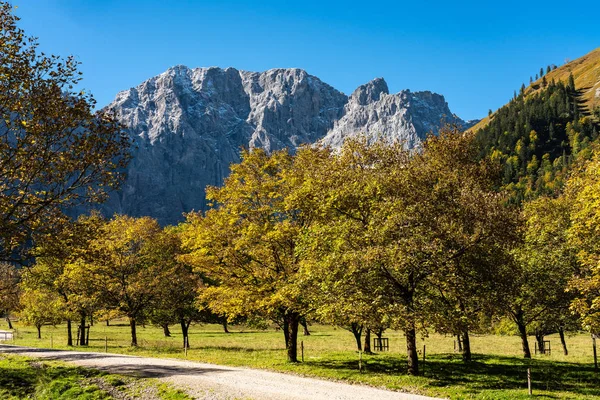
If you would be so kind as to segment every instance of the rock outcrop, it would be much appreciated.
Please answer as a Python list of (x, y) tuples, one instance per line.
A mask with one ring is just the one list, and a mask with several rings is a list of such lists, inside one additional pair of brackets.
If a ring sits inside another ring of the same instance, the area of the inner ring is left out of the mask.
[(378, 78), (356, 89), (349, 98), (344, 108), (344, 116), (335, 123), (333, 129), (322, 139), (322, 143), (335, 148), (341, 146), (345, 139), (359, 135), (365, 135), (371, 140), (383, 140), (389, 142), (401, 142), (409, 149), (418, 146), (426, 137), (430, 133), (437, 133), (440, 126), (447, 123), (465, 126), (469, 125), (452, 114), (443, 96), (427, 91), (414, 93), (409, 90), (405, 90), (395, 94), (389, 94), (387, 85), (383, 79)]
[(260, 73), (241, 71), (231, 68), (191, 68), (176, 66), (136, 87), (119, 93), (108, 107), (115, 112), (128, 131), (134, 144), (133, 158), (127, 170), (127, 178), (121, 190), (102, 206), (105, 214), (124, 213), (134, 216), (150, 215), (163, 224), (172, 224), (182, 220), (182, 213), (206, 208), (205, 189), (206, 185), (220, 185), (228, 174), (230, 163), (239, 162), (239, 149), (260, 147), (270, 151), (287, 148), (293, 151), (300, 145), (319, 142), (334, 147), (340, 146), (346, 138), (363, 133), (389, 141), (400, 140), (409, 148), (419, 145), (430, 131), (435, 133), (443, 122), (466, 124), (451, 113), (443, 96), (429, 92), (411, 92), (407, 90), (391, 96), (385, 81), (379, 78), (361, 86), (349, 97), (301, 69), (275, 69)]

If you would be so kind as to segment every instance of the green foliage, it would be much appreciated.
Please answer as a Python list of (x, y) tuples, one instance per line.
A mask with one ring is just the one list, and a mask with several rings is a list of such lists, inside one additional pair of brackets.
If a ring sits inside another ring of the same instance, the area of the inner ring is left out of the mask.
[(509, 316), (516, 324), (522, 337), (524, 355), (527, 359), (532, 356), (525, 336), (528, 329), (534, 328), (537, 334), (541, 336), (563, 329), (578, 329), (575, 317), (568, 310), (574, 294), (567, 291), (570, 280), (580, 272), (576, 257), (576, 250), (568, 243), (566, 233), (570, 225), (569, 205), (563, 197), (555, 198), (541, 197), (524, 204), (523, 210), (524, 230), (523, 242), (514, 249), (515, 262), (510, 278), (511, 289), (503, 302)]
[[(186, 331), (192, 322), (205, 321), (211, 317), (216, 317), (207, 309), (200, 309), (197, 299), (202, 281), (200, 275), (193, 272), (192, 266), (177, 260), (182, 253), (181, 232), (181, 227), (177, 228), (169, 227), (163, 230), (163, 254), (169, 261), (162, 266), (168, 270), (169, 279), (164, 279), (159, 283), (157, 296), (153, 306), (149, 311), (149, 318), (151, 322), (163, 327), (173, 323), (179, 323)], [(190, 346), (189, 339), (184, 345)]]
[[(358, 323), (374, 329), (386, 324), (406, 331), (410, 373), (417, 373), (415, 332), (418, 327), (427, 327), (437, 317), (438, 326), (453, 332), (467, 330), (476, 317), (477, 310), (467, 311), (467, 301), (478, 302), (467, 289), (493, 289), (495, 263), (491, 262), (500, 238), (508, 245), (515, 227), (511, 211), (504, 206), (502, 196), (493, 190), (494, 172), (486, 161), (479, 161), (471, 138), (452, 129), (442, 131), (439, 137), (429, 137), (420, 153), (410, 154), (401, 145), (369, 144), (364, 141), (349, 141), (337, 155), (322, 159), (320, 167), (315, 167), (314, 157), (303, 163), (306, 172), (297, 204), (310, 204), (314, 212), (314, 222), (309, 226), (299, 250), (305, 261), (302, 280), (313, 283), (310, 292), (315, 295), (313, 306), (321, 316), (329, 321), (343, 325)], [(489, 293), (479, 299), (493, 299)], [(298, 154), (300, 160), (311, 152)]]
[(577, 249), (577, 257), (582, 269), (572, 282), (572, 289), (577, 292), (577, 296), (573, 303), (573, 309), (581, 314), (584, 326), (593, 333), (600, 334), (600, 213), (600, 156), (597, 151), (592, 159), (587, 163), (569, 180), (566, 195), (571, 202), (571, 216), (572, 224), (569, 229), (569, 243)]
[(58, 296), (53, 292), (41, 289), (33, 289), (25, 287), (20, 298), (22, 311), (20, 313), (21, 318), (27, 323), (34, 326), (38, 329), (38, 337), (41, 338), (41, 327), (46, 324), (56, 324), (61, 322), (64, 317), (64, 311), (63, 304)]
[(89, 275), (85, 273), (82, 262), (88, 254), (91, 241), (98, 236), (102, 225), (107, 222), (101, 217), (95, 213), (90, 216), (80, 216), (76, 222), (66, 222), (53, 234), (38, 235), (35, 250), (37, 256), (35, 264), (25, 272), (23, 285), (28, 287), (55, 293), (63, 303), (66, 318), (73, 319), (79, 316), (91, 315), (97, 309), (98, 303), (96, 292)]
[(579, 92), (575, 88), (573, 82), (567, 84), (551, 81), (545, 89), (533, 94), (521, 94), (496, 112), (488, 125), (477, 132), (476, 139), (479, 145), (481, 156), (488, 156), (504, 168), (501, 184), (511, 192), (513, 200), (518, 203), (542, 195), (557, 195), (563, 186), (568, 168), (576, 157), (590, 157), (586, 150), (597, 135), (598, 129), (581, 104)]
[(133, 346), (137, 346), (136, 326), (159, 301), (160, 296), (164, 291), (164, 285), (172, 279), (177, 264), (175, 259), (178, 243), (176, 238), (163, 231), (156, 221), (148, 217), (136, 218), (124, 216), (117, 216), (101, 226), (97, 235), (90, 243), (88, 251), (77, 264), (78, 268), (77, 273), (86, 278), (103, 308), (117, 310), (130, 319)]
[(237, 316), (257, 316), (270, 319), (282, 326), (289, 349), (288, 358), (296, 362), (296, 336), (300, 314), (306, 309), (302, 293), (298, 288), (296, 280), (300, 260), (296, 253), (296, 245), (303, 229), (309, 221), (302, 210), (287, 207), (286, 200), (293, 188), (292, 180), (286, 178), (292, 166), (292, 156), (283, 150), (269, 155), (258, 149), (251, 152), (243, 152), (241, 164), (232, 166), (232, 170), (223, 187), (207, 189), (207, 198), (217, 206), (203, 216), (189, 213), (187, 223), (183, 228), (184, 245), (190, 252), (181, 259), (194, 266), (195, 270), (217, 284), (204, 289), (203, 297), (214, 312), (233, 318)]

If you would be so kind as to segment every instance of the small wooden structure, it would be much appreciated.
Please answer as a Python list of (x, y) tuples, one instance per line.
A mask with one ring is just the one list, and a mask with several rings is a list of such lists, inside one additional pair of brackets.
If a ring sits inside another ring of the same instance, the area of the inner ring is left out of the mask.
[(12, 331), (8, 331), (0, 330), (0, 341), (4, 341), (13, 340), (13, 333)]
[(389, 351), (389, 339), (387, 338), (374, 338), (373, 341), (373, 346), (375, 351)]
[(545, 340), (544, 343), (544, 349), (540, 349), (536, 340), (535, 345), (535, 354), (537, 355), (538, 353), (543, 354), (550, 355), (551, 353), (551, 347), (550, 342), (549, 340)]

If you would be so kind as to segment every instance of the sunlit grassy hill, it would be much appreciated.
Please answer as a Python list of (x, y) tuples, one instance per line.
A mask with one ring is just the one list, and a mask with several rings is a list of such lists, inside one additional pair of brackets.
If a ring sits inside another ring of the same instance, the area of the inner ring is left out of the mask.
[[(576, 87), (581, 93), (581, 98), (587, 108), (591, 110), (600, 103), (600, 47), (591, 52), (554, 70), (550, 71), (546, 76), (546, 80), (550, 82), (553, 78), (556, 82), (560, 80), (566, 82), (571, 74), (573, 74)], [(526, 93), (531, 93), (540, 90), (542, 78), (540, 78), (531, 85)]]
[[(573, 74), (575, 85), (581, 95), (582, 107), (591, 112), (600, 105), (600, 48), (597, 48), (584, 56), (569, 62), (545, 74), (546, 81), (550, 82), (551, 80), (567, 82), (570, 74)], [(526, 87), (525, 94), (528, 96), (538, 92), (543, 88), (542, 82), (543, 76)], [(469, 130), (475, 131), (475, 132), (487, 125), (491, 118), (487, 116)], [(490, 117), (493, 118), (494, 114)]]

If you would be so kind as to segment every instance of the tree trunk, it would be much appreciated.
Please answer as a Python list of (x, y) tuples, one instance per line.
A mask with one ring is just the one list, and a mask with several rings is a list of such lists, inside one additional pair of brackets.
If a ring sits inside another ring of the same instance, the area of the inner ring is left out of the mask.
[(381, 340), (382, 338), (383, 333), (385, 329), (381, 328), (375, 331), (376, 336)]
[(224, 319), (222, 323), (222, 325), (224, 333), (230, 333), (228, 329), (228, 324), (227, 319)]
[(537, 343), (538, 350), (541, 354), (545, 354), (545, 350), (544, 335), (542, 332), (536, 330), (535, 336)]
[(287, 322), (288, 332), (288, 336), (286, 341), (287, 355), (288, 362), (296, 363), (298, 362), (297, 353), (297, 341), (299, 322), (301, 317), (298, 313), (289, 311), (285, 314), (284, 318)]
[(13, 326), (11, 321), (9, 315), (6, 315), (6, 321), (8, 325), (8, 329), (12, 330), (13, 328)]
[(180, 322), (183, 338), (183, 348), (185, 349), (187, 344), (187, 346), (188, 350), (190, 348), (189, 333), (189, 326), (191, 322), (191, 320), (189, 324), (186, 320), (182, 318), (181, 317)]
[(67, 346), (73, 346), (72, 325), (72, 321), (69, 319), (67, 319)]
[(527, 337), (527, 331), (526, 326), (523, 319), (522, 313), (518, 313), (515, 319), (522, 342), (523, 357), (530, 359), (531, 355), (530, 349)]
[(37, 324), (36, 326), (37, 330), (37, 338), (39, 339), (43, 338), (41, 336), (41, 329), (42, 325), (41, 324)]
[(131, 333), (131, 345), (132, 347), (136, 347), (138, 346), (137, 337), (136, 326), (136, 322), (135, 318), (131, 317), (129, 318)]
[(457, 334), (456, 337), (457, 346), (457, 350), (461, 353), (463, 352), (463, 348), (462, 341), (460, 334)]
[(161, 326), (163, 329), (163, 333), (165, 337), (171, 337), (171, 334), (169, 329), (169, 325), (167, 324), (162, 324)]
[(303, 328), (303, 335), (306, 336), (310, 336), (310, 332), (308, 328), (308, 325), (305, 319), (303, 317), (302, 320), (300, 322)]
[(108, 318), (106, 321), (106, 325), (107, 327), (110, 326), (110, 321)]
[(94, 326), (94, 321), (93, 314), (90, 314), (90, 326), (94, 327), (92, 326)]
[(363, 326), (358, 324), (359, 323), (352, 323), (350, 327), (350, 330), (354, 336), (357, 346), (358, 351), (362, 351), (362, 347), (361, 338), (362, 334)]
[(289, 329), (290, 329), (288, 321), (286, 318), (285, 314), (284, 313), (283, 320), (283, 330), (285, 339), (285, 343), (286, 349), (289, 348), (289, 340), (290, 334)]
[(471, 349), (470, 344), (470, 339), (468, 329), (465, 329), (462, 334), (463, 343), (462, 348), (462, 358), (464, 362), (468, 362), (471, 361), (472, 357)]
[(419, 375), (418, 357), (416, 343), (416, 330), (414, 324), (405, 332), (407, 347), (407, 369), (409, 375)]
[(559, 327), (559, 334), (561, 342), (563, 349), (565, 357), (566, 356), (568, 355), (568, 351), (567, 346), (565, 339), (564, 329), (563, 327)]
[(367, 328), (365, 334), (363, 350), (366, 353), (370, 354), (372, 353), (370, 344), (371, 340), (371, 332), (370, 328)]
[(80, 346), (87, 346), (86, 335), (86, 317), (85, 313), (81, 313), (80, 325), (79, 334), (80, 334), (79, 338), (79, 342)]

